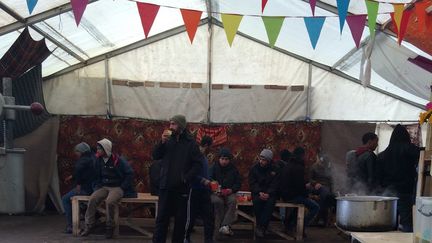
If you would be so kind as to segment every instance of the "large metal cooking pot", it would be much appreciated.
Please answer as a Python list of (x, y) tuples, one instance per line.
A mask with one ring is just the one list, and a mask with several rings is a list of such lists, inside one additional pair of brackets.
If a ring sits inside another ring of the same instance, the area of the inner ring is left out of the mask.
[(398, 198), (394, 197), (368, 196), (346, 196), (342, 197), (337, 197), (337, 212), (336, 219), (338, 227), (348, 231), (370, 231), (374, 232), (381, 231), (388, 231), (395, 230), (397, 226), (397, 202)]

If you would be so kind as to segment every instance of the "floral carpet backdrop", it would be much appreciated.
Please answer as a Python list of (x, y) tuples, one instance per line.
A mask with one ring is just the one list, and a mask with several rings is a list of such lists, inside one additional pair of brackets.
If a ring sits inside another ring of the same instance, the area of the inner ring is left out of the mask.
[[(83, 141), (88, 143), (91, 147), (95, 147), (97, 141), (105, 137), (113, 141), (113, 151), (127, 158), (135, 172), (135, 184), (139, 192), (148, 192), (149, 185), (148, 174), (148, 169), (152, 162), (151, 157), (151, 151), (160, 138), (162, 131), (168, 126), (168, 122), (156, 122), (134, 119), (118, 119), (110, 120), (98, 117), (62, 116), (60, 123), (58, 149), (58, 155), (59, 175), (61, 179), (61, 192), (65, 193), (72, 185), (63, 183), (63, 179), (72, 173), (74, 161), (73, 147)], [(207, 125), (197, 124), (189, 124), (188, 128), (194, 135), (199, 134), (198, 139), (204, 135), (216, 135), (220, 144), (213, 147), (208, 156), (210, 164), (217, 160), (217, 152), (220, 147), (228, 147), (234, 155), (233, 161), (242, 174), (242, 190), (248, 190), (247, 178), (249, 169), (255, 162), (258, 154), (264, 148), (269, 148), (275, 153), (275, 159), (279, 159), (279, 151), (286, 148), (291, 151), (298, 146), (306, 148), (306, 167), (311, 166), (320, 147), (321, 123), (293, 122), (281, 123), (241, 124)], [(211, 133), (212, 129), (218, 132)]]

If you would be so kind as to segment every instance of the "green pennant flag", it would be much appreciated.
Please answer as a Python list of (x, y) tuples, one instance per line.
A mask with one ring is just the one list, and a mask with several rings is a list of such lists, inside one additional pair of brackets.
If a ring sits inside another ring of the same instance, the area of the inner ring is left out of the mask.
[(371, 38), (374, 38), (375, 36), (375, 30), (377, 17), (378, 13), (379, 3), (374, 1), (368, 0), (366, 0), (366, 4), (368, 15), (368, 24)]
[(270, 46), (273, 48), (275, 44), (280, 33), (281, 28), (285, 19), (285, 17), (276, 17), (262, 16), (263, 23), (264, 23), (269, 41)]
[(242, 15), (225, 14), (221, 14), (222, 21), (224, 28), (230, 47), (232, 46), (232, 43), (239, 27), (241, 21), (243, 17)]

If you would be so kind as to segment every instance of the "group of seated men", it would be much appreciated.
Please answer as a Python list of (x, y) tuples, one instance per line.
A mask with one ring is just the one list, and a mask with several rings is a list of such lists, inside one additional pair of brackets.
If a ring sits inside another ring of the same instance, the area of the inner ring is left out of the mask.
[[(241, 189), (242, 179), (235, 165), (233, 156), (228, 148), (219, 149), (218, 159), (210, 168), (206, 156), (213, 140), (206, 136), (202, 138), (199, 147), (186, 128), (186, 120), (184, 116), (178, 115), (170, 119), (170, 130), (163, 133), (161, 141), (155, 147), (152, 156), (155, 161), (159, 161), (157, 170), (150, 169), (151, 182), (157, 181), (156, 190), (151, 190), (159, 196), (157, 219), (153, 242), (166, 242), (169, 218), (175, 216), (172, 242), (190, 242), (190, 235), (193, 230), (195, 219), (199, 216), (204, 222), (204, 242), (213, 242), (213, 237), (218, 238), (222, 235), (234, 235), (231, 227), (236, 219), (237, 193)], [(314, 180), (308, 183), (304, 180), (305, 171), (304, 162), (305, 150), (299, 146), (291, 153), (287, 150), (281, 151), (281, 160), (273, 162), (273, 151), (264, 148), (259, 154), (256, 162), (249, 171), (248, 180), (257, 224), (256, 237), (264, 237), (277, 200), (281, 199), (286, 202), (302, 204), (308, 209), (305, 218), (305, 226), (318, 214), (321, 206), (328, 202), (322, 198), (330, 197), (329, 187), (322, 178), (323, 172), (312, 176)], [(106, 238), (113, 238), (114, 211), (122, 197), (137, 197), (133, 185), (133, 170), (127, 162), (112, 152), (112, 143), (107, 139), (102, 139), (97, 144), (97, 150), (94, 155), (87, 143), (80, 143), (74, 148), (78, 158), (73, 175), (66, 180), (74, 179), (76, 187), (62, 197), (68, 225), (65, 232), (71, 233), (71, 198), (75, 195), (91, 195), (85, 215), (85, 226), (80, 236), (88, 236), (94, 230), (96, 207), (106, 199)], [(318, 172), (327, 167), (325, 159), (319, 156), (311, 171)], [(294, 230), (297, 215), (291, 214), (284, 222), (288, 231)], [(317, 203), (314, 199), (321, 198)]]

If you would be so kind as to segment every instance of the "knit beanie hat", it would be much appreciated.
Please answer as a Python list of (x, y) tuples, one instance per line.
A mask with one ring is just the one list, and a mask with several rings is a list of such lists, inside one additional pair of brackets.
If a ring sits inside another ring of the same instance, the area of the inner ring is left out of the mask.
[(231, 159), (232, 159), (233, 156), (232, 155), (229, 149), (227, 148), (221, 148), (219, 152), (219, 157), (225, 157)]
[(271, 161), (273, 158), (273, 152), (271, 150), (267, 149), (263, 149), (260, 154), (260, 156), (264, 158), (269, 161)]
[(186, 125), (187, 125), (186, 119), (184, 115), (177, 115), (173, 116), (170, 120), (170, 121), (174, 121), (179, 127), (181, 131), (182, 130), (186, 129)]
[(76, 151), (82, 153), (89, 152), (91, 150), (90, 146), (86, 143), (84, 142), (80, 142), (82, 143), (77, 144), (74, 149)]

